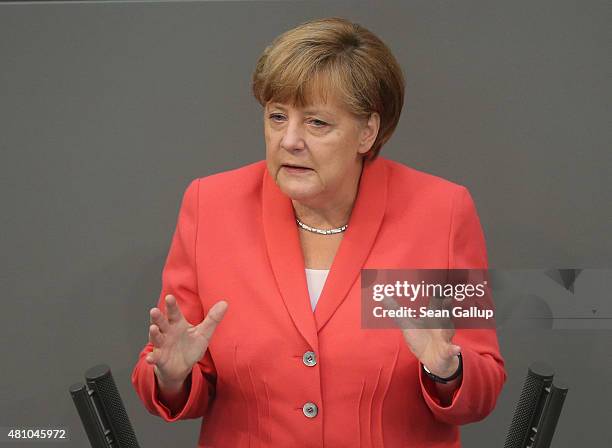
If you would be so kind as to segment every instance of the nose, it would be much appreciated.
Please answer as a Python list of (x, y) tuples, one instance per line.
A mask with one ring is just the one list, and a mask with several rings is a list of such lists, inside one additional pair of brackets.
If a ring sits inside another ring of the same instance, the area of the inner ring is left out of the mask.
[(284, 129), (284, 133), (282, 136), (280, 143), (281, 148), (291, 152), (298, 150), (305, 149), (306, 145), (304, 140), (303, 129), (302, 125), (296, 120), (288, 120)]

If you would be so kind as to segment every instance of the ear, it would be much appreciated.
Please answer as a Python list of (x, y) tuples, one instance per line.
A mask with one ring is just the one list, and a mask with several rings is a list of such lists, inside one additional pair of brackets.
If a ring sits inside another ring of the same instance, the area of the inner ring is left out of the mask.
[(364, 124), (360, 132), (360, 143), (358, 152), (361, 154), (367, 153), (372, 147), (377, 137), (380, 127), (380, 115), (376, 112), (372, 112), (367, 120), (367, 123)]

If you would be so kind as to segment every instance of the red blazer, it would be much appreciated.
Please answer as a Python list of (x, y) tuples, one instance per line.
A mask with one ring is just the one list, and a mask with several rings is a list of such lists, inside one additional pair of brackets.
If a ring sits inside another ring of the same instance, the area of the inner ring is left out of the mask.
[[(153, 368), (142, 359), (153, 349), (150, 343), (143, 348), (132, 375), (132, 382), (146, 409), (168, 421), (203, 417), (198, 447), (223, 448), (260, 447), (393, 447), (460, 447), (458, 425), (479, 421), (492, 412), (506, 376), (494, 329), (458, 329), (453, 341), (463, 348), (463, 379), (449, 406), (441, 406), (431, 380), (423, 375), (419, 363), (397, 329), (369, 330), (361, 329), (360, 304), (360, 269), (365, 268), (486, 268), (487, 260), (484, 237), (471, 196), (464, 187), (381, 157), (365, 165), (351, 218), (314, 313), (311, 309), (298, 233), (290, 199), (284, 195), (267, 172), (265, 161), (192, 181), (185, 192), (164, 270), (158, 308), (167, 293), (175, 295), (185, 316), (193, 324), (199, 323), (212, 305), (223, 298), (231, 304), (206, 353), (192, 370), (190, 395), (184, 408), (174, 416), (159, 399)], [(304, 404), (313, 403), (319, 408), (316, 416), (306, 417)], [(317, 364), (309, 367), (302, 356), (309, 351), (315, 352)]]

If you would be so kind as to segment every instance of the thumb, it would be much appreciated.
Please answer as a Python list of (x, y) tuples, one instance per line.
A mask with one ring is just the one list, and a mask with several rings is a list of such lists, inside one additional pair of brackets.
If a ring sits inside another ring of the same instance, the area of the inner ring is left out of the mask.
[(223, 318), (230, 304), (223, 300), (214, 304), (210, 309), (204, 320), (196, 327), (198, 333), (205, 337), (209, 342), (217, 326)]
[(459, 355), (459, 354), (461, 351), (461, 347), (457, 345), (451, 344), (450, 344), (448, 348), (448, 353), (449, 357), (453, 357)]

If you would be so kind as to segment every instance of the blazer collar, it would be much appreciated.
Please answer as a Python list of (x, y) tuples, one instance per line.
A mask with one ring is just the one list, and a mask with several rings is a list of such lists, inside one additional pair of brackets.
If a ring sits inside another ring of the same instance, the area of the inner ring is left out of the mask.
[(310, 302), (305, 273), (305, 266), (294, 212), (291, 200), (280, 189), (266, 168), (263, 175), (262, 201), (263, 225), (266, 245), (273, 272), (286, 307), (296, 326), (312, 348), (318, 349), (317, 334), (329, 320), (345, 298), (356, 279), (373, 245), (382, 221), (387, 202), (387, 172), (385, 160), (379, 157), (371, 162), (365, 162), (359, 183), (358, 193), (349, 220), (349, 224), (335, 256), (319, 300), (313, 314)]

